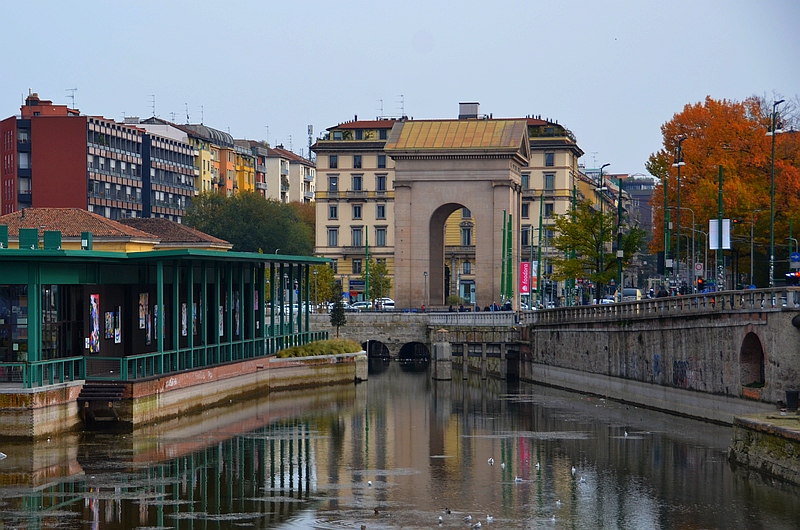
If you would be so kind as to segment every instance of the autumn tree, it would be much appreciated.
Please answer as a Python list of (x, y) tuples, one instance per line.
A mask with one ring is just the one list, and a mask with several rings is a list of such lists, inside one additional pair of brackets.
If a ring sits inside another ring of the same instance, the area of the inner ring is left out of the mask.
[(343, 300), (343, 295), (340, 284), (336, 283), (337, 290), (330, 315), (330, 325), (336, 328), (336, 335), (339, 339), (339, 328), (346, 324), (346, 315)]
[[(612, 241), (616, 241), (617, 225), (617, 213), (612, 211), (601, 214), (594, 209), (591, 201), (580, 201), (575, 211), (555, 217), (556, 236), (552, 242), (561, 257), (549, 258), (554, 267), (553, 280), (564, 280), (581, 277), (589, 279), (597, 285), (599, 290), (616, 277), (617, 271), (616, 252), (612, 251)], [(622, 258), (626, 262), (641, 249), (647, 233), (637, 226), (623, 225), (621, 240)]]
[[(723, 168), (723, 209), (725, 218), (741, 220), (733, 234), (734, 254), (743, 256), (745, 271), (749, 269), (750, 228), (752, 222), (756, 250), (764, 257), (768, 251), (770, 224), (771, 153), (772, 137), (766, 134), (771, 128), (772, 102), (760, 97), (751, 97), (741, 102), (708, 98), (703, 102), (687, 105), (662, 127), (663, 147), (649, 157), (646, 167), (650, 173), (666, 183), (668, 206), (672, 208), (671, 221), (676, 228), (678, 217), (676, 206), (678, 186), (675, 160), (678, 143), (682, 139), (681, 197), (680, 226), (683, 233), (690, 234), (692, 209), (698, 229), (707, 232), (708, 220), (717, 218), (719, 165)], [(789, 225), (800, 226), (800, 133), (792, 132), (775, 136), (775, 234), (776, 258), (786, 269)], [(653, 252), (664, 249), (664, 185), (658, 187), (651, 201), (654, 212), (654, 233), (650, 248)], [(784, 129), (797, 126), (796, 105), (792, 102), (781, 104), (781, 119)], [(671, 236), (676, 237), (674, 227)], [(767, 280), (758, 282), (763, 286)]]
[(314, 265), (310, 269), (310, 282), (311, 298), (315, 303), (334, 302), (338, 293), (334, 272), (331, 266), (327, 264)]

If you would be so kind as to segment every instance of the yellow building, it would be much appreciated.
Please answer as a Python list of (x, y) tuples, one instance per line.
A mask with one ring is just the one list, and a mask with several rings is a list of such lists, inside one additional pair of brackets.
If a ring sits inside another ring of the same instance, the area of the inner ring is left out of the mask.
[(235, 163), (235, 174), (234, 189), (241, 191), (255, 191), (255, 158), (250, 149), (239, 145), (234, 145)]

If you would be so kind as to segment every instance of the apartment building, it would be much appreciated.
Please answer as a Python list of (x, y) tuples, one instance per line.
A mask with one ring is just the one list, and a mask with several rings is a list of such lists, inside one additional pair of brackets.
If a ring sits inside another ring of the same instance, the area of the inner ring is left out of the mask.
[(308, 203), (314, 200), (316, 185), (316, 167), (314, 162), (286, 149), (281, 144), (273, 148), (268, 148), (266, 159), (267, 192), (265, 196), (284, 202), (301, 202)]
[(180, 221), (194, 193), (195, 168), (194, 163), (195, 150), (185, 141), (150, 133), (136, 125), (121, 123), (99, 116), (83, 116), (79, 111), (41, 99), (33, 92), (26, 98), (19, 117), (10, 117), (0, 122), (0, 135), (3, 139), (0, 211), (9, 213), (30, 207), (82, 208), (111, 219), (154, 216)]
[(367, 246), (372, 260), (385, 262), (391, 276), (393, 272), (394, 254), (393, 162), (383, 149), (397, 119), (360, 120), (356, 119), (328, 128), (312, 147), (317, 156), (317, 174), (321, 180), (316, 192), (316, 254), (332, 259), (332, 265), (345, 293), (354, 301), (363, 299), (365, 287), (362, 272), (365, 265)]

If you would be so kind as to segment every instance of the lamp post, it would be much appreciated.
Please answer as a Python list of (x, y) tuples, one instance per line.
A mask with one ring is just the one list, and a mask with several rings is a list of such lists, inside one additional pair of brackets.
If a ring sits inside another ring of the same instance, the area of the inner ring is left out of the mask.
[(606, 191), (603, 174), (603, 169), (611, 164), (607, 163), (600, 166), (600, 174), (599, 176), (600, 186), (595, 190), (600, 192), (600, 220), (599, 237), (600, 241), (599, 260), (599, 266), (596, 297), (597, 302), (599, 305), (601, 298), (603, 289), (603, 285), (601, 277), (604, 271), (604, 252), (605, 248), (604, 243), (604, 201), (603, 192)]
[(622, 301), (623, 286), (622, 277), (622, 261), (624, 254), (622, 248), (622, 214), (623, 210), (622, 205), (622, 178), (618, 176), (617, 183), (618, 190), (617, 207), (617, 248), (616, 252), (617, 266), (617, 301)]
[(771, 142), (771, 177), (770, 200), (770, 246), (769, 269), (769, 287), (774, 288), (774, 257), (775, 252), (774, 245), (774, 233), (775, 211), (774, 198), (775, 200), (775, 135), (780, 131), (776, 130), (776, 118), (777, 114), (776, 107), (785, 101), (782, 99), (773, 103), (772, 107), (771, 124), (771, 130), (766, 134), (772, 137)]
[[(668, 207), (667, 210), (677, 209), (680, 210), (687, 210), (691, 212), (692, 216), (692, 232), (693, 230), (692, 239), (692, 244), (691, 259), (692, 265), (694, 265), (695, 259), (695, 242), (694, 231), (695, 225), (695, 213), (692, 208), (686, 207)], [(692, 280), (692, 285), (696, 284), (695, 279)], [(687, 263), (689, 260), (687, 257)], [(694, 274), (693, 272), (690, 274)], [(687, 268), (688, 270), (688, 263)]]
[(751, 217), (750, 252), (750, 281), (751, 285), (755, 286), (754, 277), (754, 230), (755, 214), (764, 210), (760, 209), (756, 209), (751, 212)]
[(427, 297), (427, 282), (428, 272), (424, 270), (423, 274), (424, 278), (424, 290), (423, 302), (422, 304), (424, 309), (426, 307)]
[(681, 166), (685, 165), (682, 155), (682, 144), (686, 137), (687, 136), (681, 136), (678, 140), (676, 160), (672, 167), (677, 167), (677, 217), (676, 260), (676, 267), (672, 268), (675, 274), (677, 288), (680, 290), (681, 286), (680, 279), (680, 256), (681, 204)]

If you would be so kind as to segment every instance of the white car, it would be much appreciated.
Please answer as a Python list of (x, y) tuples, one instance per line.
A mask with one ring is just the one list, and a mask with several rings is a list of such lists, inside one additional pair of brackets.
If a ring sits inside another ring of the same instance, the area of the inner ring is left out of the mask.
[(388, 297), (382, 297), (384, 298), (379, 298), (375, 300), (375, 307), (378, 309), (386, 310), (390, 311), (395, 309), (395, 301)]
[(352, 304), (351, 304), (350, 308), (356, 310), (360, 311), (363, 310), (372, 309), (372, 305), (370, 302), (366, 301), (359, 301)]

